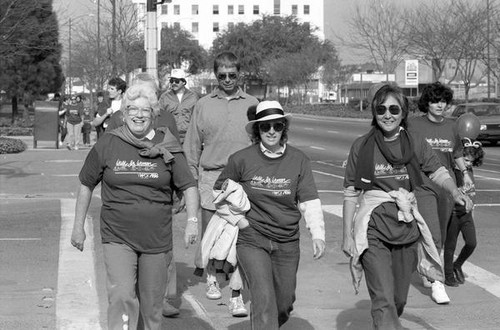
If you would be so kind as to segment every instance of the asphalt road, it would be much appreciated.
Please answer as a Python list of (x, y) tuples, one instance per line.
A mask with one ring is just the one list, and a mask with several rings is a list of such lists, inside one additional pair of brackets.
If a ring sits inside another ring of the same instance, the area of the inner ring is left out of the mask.
[[(0, 155), (0, 329), (105, 329), (106, 319), (105, 275), (102, 263), (102, 253), (98, 236), (99, 190), (95, 191), (89, 214), (93, 220), (89, 229), (93, 245), (83, 253), (76, 252), (69, 244), (68, 232), (71, 228), (78, 172), (88, 151), (55, 150), (52, 143), (39, 142), (38, 149), (30, 149), (20, 154)], [(341, 233), (341, 188), (343, 172), (342, 163), (354, 138), (368, 129), (368, 122), (307, 118), (295, 116), (290, 142), (306, 151), (313, 161), (313, 168), (322, 200), (327, 228), (327, 254), (319, 261), (312, 261), (311, 241), (306, 229), (302, 226), (301, 261), (298, 276), (297, 299), (292, 319), (282, 328), (287, 330), (318, 329), (371, 329), (369, 296), (363, 283), (359, 295), (353, 293), (346, 259), (340, 251)], [(485, 196), (475, 211), (479, 245), (476, 251), (464, 268), (468, 276), (466, 284), (457, 288), (447, 288), (452, 303), (445, 306), (436, 305), (430, 298), (430, 290), (423, 287), (416, 275), (413, 280), (405, 312), (402, 316), (403, 325), (409, 329), (498, 329), (500, 322), (500, 264), (497, 257), (500, 253), (498, 216), (500, 148), (486, 148), (487, 158), (482, 169), (477, 171), (479, 196)], [(180, 213), (174, 222), (174, 248), (177, 267), (181, 314), (177, 319), (164, 319), (163, 329), (249, 329), (249, 318), (233, 318), (227, 313), (228, 288), (223, 286), (223, 300), (209, 301), (204, 296), (204, 281), (192, 275), (194, 248), (184, 249), (181, 240), (185, 214)]]

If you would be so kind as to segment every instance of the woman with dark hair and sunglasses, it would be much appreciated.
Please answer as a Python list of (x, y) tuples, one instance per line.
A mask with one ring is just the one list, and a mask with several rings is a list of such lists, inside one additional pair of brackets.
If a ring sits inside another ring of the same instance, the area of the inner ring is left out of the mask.
[[(413, 192), (422, 182), (422, 172), (453, 196), (455, 201), (470, 210), (472, 206), (471, 201), (459, 191), (449, 173), (441, 164), (437, 156), (422, 138), (407, 131), (408, 101), (398, 86), (386, 84), (373, 87), (370, 91), (372, 96), (371, 107), (373, 116), (372, 129), (353, 143), (347, 162), (344, 183), (343, 224), (343, 252), (350, 258), (354, 289), (358, 292), (363, 270), (372, 303), (371, 311), (374, 329), (401, 329), (399, 317), (403, 312), (407, 299), (411, 276), (416, 269), (433, 279), (443, 281), (441, 261), (432, 240), (429, 230), (417, 209)], [(424, 254), (417, 254), (417, 248), (421, 244)], [(358, 201), (360, 207), (356, 210)]]
[[(408, 130), (412, 133), (418, 133), (424, 138), (439, 158), (444, 167), (448, 170), (455, 181), (454, 170), (456, 166), (463, 174), (464, 187), (469, 188), (473, 186), (472, 179), (464, 161), (462, 143), (457, 131), (455, 121), (444, 116), (446, 110), (453, 100), (453, 91), (438, 81), (425, 87), (419, 100), (418, 107), (424, 115), (419, 117), (415, 117), (410, 120)], [(451, 218), (454, 205), (454, 201), (437, 186), (428, 180), (424, 180), (424, 184), (415, 192), (419, 204), (428, 206), (422, 210), (422, 214), (430, 229), (438, 251), (442, 250), (444, 246), (448, 224)], [(450, 302), (442, 282), (430, 282), (424, 276), (423, 281), (424, 285), (432, 288), (432, 299), (438, 304)]]
[(288, 320), (295, 300), (296, 278), (300, 255), (299, 232), (299, 222), (302, 212), (311, 234), (314, 260), (321, 258), (325, 250), (325, 234), (323, 214), (308, 157), (301, 151), (287, 144), (290, 115), (285, 113), (278, 101), (262, 101), (257, 106), (254, 119), (249, 121), (245, 128), (254, 144), (237, 152), (230, 156), (227, 164), (214, 185), (214, 189), (220, 190), (227, 179), (240, 183), (249, 200), (251, 207), (246, 216), (237, 223), (239, 230), (236, 247), (238, 266), (249, 287), (251, 298), (251, 329), (278, 329)]

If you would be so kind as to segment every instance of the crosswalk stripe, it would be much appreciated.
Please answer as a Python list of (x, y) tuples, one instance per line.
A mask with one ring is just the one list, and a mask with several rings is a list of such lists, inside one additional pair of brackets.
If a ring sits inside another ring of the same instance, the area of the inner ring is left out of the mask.
[(96, 287), (96, 279), (94, 263), (95, 257), (93, 228), (92, 219), (87, 217), (85, 227), (86, 235), (85, 248), (83, 252), (79, 251), (70, 244), (76, 199), (61, 199), (61, 226), (59, 250), (59, 258), (58, 281), (56, 301), (56, 325), (57, 329), (72, 330), (98, 330), (102, 329), (100, 324), (99, 305), (98, 297)]

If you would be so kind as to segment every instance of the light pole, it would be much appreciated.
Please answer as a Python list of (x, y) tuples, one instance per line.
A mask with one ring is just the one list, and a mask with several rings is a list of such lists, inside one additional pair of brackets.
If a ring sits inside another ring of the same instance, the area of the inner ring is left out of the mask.
[(72, 21), (86, 16), (93, 16), (93, 14), (86, 14), (84, 15), (80, 15), (74, 18), (70, 17), (68, 20), (68, 64), (67, 77), (69, 80), (69, 95), (73, 94), (72, 93), (72, 53), (71, 48), (72, 50), (71, 43), (72, 23)]

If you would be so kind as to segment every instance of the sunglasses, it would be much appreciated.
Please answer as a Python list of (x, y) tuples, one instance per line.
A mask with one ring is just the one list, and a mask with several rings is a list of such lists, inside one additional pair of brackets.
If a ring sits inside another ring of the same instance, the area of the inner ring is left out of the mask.
[(375, 108), (376, 115), (384, 115), (388, 109), (391, 115), (396, 115), (400, 114), (401, 110), (401, 107), (397, 105), (390, 105), (387, 109), (387, 107), (383, 105), (380, 105)]
[(217, 79), (220, 80), (226, 80), (228, 77), (231, 80), (236, 80), (238, 77), (237, 73), (220, 73), (217, 75)]
[(183, 79), (174, 78), (170, 78), (170, 83), (173, 84), (173, 83), (178, 84), (181, 82), (184, 82)]
[(259, 129), (260, 131), (265, 133), (269, 131), (270, 131), (271, 127), (273, 127), (275, 132), (281, 132), (284, 130), (285, 126), (286, 125), (282, 122), (279, 122), (275, 123), (260, 123), (259, 125)]

